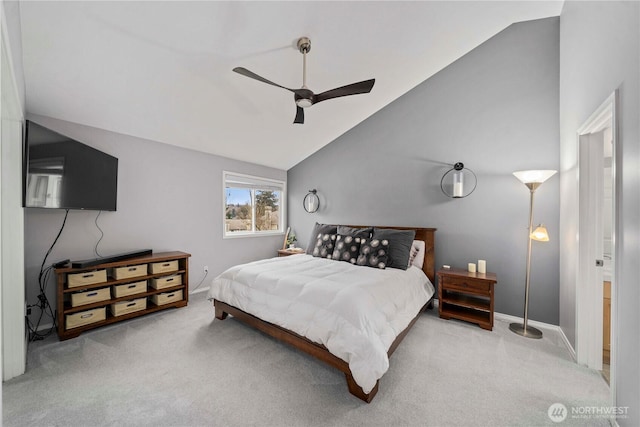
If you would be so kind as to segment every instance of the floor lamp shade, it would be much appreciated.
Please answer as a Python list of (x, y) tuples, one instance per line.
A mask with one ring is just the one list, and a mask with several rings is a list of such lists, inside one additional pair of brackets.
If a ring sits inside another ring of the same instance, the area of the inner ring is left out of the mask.
[(532, 240), (547, 242), (549, 238), (546, 227), (539, 225), (534, 231), (533, 226), (533, 206), (535, 190), (543, 183), (555, 174), (556, 170), (527, 170), (514, 172), (514, 176), (527, 186), (530, 191), (530, 201), (527, 257), (526, 268), (525, 293), (524, 310), (523, 323), (511, 323), (509, 327), (511, 331), (528, 338), (542, 338), (543, 335), (541, 331), (528, 325), (528, 310), (530, 281)]
[(551, 177), (558, 171), (555, 170), (526, 170), (520, 171), (513, 172), (513, 175), (530, 188), (534, 186), (534, 190)]

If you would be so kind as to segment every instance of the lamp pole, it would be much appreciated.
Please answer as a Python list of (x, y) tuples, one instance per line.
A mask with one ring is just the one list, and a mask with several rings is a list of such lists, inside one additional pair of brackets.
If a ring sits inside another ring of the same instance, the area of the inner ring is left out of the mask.
[(542, 331), (528, 325), (528, 312), (529, 298), (530, 278), (531, 256), (532, 247), (533, 219), (534, 192), (541, 183), (528, 183), (526, 184), (530, 191), (530, 204), (529, 217), (528, 240), (528, 244), (526, 268), (525, 290), (524, 313), (523, 324), (515, 323), (510, 324), (509, 328), (514, 332), (526, 337), (540, 339), (543, 335)]
[(525, 337), (539, 339), (543, 337), (543, 332), (538, 329), (528, 325), (528, 316), (529, 294), (530, 285), (531, 261), (533, 222), (534, 192), (549, 177), (555, 173), (555, 171), (549, 171), (548, 176), (543, 179), (526, 180), (526, 177), (518, 176), (519, 173), (513, 173), (530, 189), (530, 204), (529, 217), (528, 240), (527, 258), (526, 265), (525, 294), (523, 323), (511, 323), (508, 328), (515, 333)]

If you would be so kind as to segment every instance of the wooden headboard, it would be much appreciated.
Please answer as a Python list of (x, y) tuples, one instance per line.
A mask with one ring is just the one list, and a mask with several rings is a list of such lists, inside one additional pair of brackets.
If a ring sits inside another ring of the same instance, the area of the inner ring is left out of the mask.
[(348, 225), (346, 226), (357, 228), (364, 228), (369, 227), (390, 229), (403, 230), (415, 230), (415, 240), (421, 240), (425, 242), (425, 257), (422, 269), (431, 282), (435, 287), (435, 236), (436, 228), (401, 227), (391, 226), (378, 226)]

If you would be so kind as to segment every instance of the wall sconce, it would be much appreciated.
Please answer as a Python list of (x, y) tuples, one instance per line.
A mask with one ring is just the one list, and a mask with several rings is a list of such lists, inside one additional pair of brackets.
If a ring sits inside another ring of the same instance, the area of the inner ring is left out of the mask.
[(539, 186), (556, 173), (556, 170), (530, 170), (528, 171), (518, 171), (513, 173), (516, 177), (530, 189), (530, 199), (529, 222), (528, 245), (526, 271), (524, 312), (523, 323), (511, 323), (508, 328), (513, 332), (525, 337), (540, 339), (543, 335), (542, 331), (534, 327), (528, 326), (528, 309), (529, 295), (532, 240), (546, 242), (550, 240), (546, 228), (541, 224), (533, 231), (533, 210), (534, 192)]
[(320, 205), (320, 201), (316, 189), (311, 189), (303, 199), (303, 206), (306, 212), (310, 213), (314, 213), (318, 210)]
[(464, 163), (458, 162), (444, 174), (441, 180), (441, 189), (446, 196), (453, 198), (463, 198), (468, 196), (475, 190), (477, 183), (476, 175), (469, 169), (464, 167)]

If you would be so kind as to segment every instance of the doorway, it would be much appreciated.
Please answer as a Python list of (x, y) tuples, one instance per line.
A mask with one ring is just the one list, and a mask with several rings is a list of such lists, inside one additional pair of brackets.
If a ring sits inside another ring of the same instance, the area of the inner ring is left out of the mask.
[(616, 282), (615, 277), (616, 229), (616, 197), (618, 185), (616, 178), (617, 137), (616, 114), (617, 92), (613, 92), (578, 131), (579, 175), (578, 280), (576, 290), (576, 354), (577, 362), (602, 372), (613, 393), (614, 387), (610, 384), (613, 356), (615, 349), (615, 309)]

